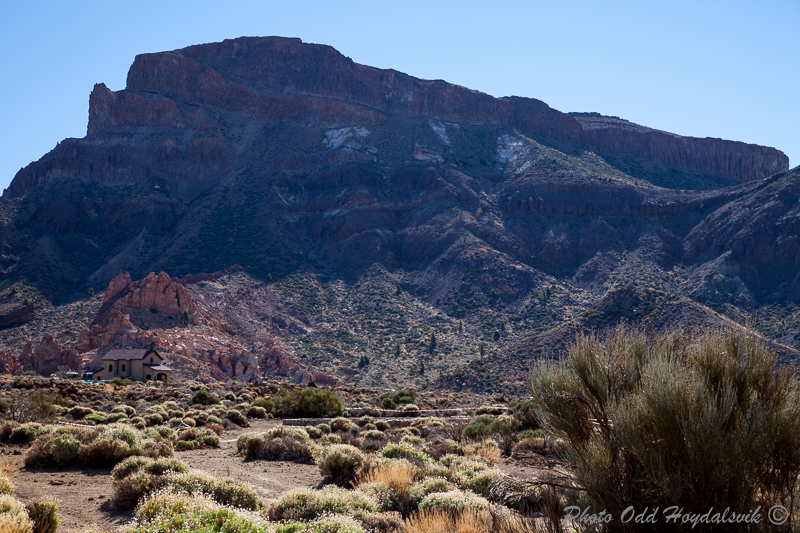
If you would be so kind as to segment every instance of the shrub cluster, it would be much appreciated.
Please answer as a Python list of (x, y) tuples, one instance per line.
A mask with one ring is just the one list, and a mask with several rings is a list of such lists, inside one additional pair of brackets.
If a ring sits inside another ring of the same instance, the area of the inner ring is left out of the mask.
[(280, 396), (275, 407), (275, 411), (278, 416), (286, 418), (315, 418), (336, 416), (344, 412), (344, 406), (342, 400), (328, 388), (305, 388), (288, 392)]
[(25, 466), (64, 466), (80, 464), (96, 466), (111, 466), (128, 457), (138, 455), (152, 457), (172, 456), (173, 452), (172, 443), (157, 434), (149, 438), (139, 431), (123, 425), (101, 426), (95, 429), (54, 426), (44, 427), (25, 455)]

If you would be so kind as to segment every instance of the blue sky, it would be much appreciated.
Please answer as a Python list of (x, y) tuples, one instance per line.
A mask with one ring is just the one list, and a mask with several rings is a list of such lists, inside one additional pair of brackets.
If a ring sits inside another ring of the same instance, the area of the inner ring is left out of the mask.
[(357, 62), (382, 68), (393, 68), (421, 78), (438, 78), (497, 96), (515, 95), (538, 98), (561, 111), (595, 111), (682, 135), (723, 138), (777, 147), (788, 155), (793, 168), (800, 160), (800, 0), (753, 2), (727, 1), (613, 2), (581, 1), (535, 2), (531, 1), (321, 2), (295, 0), (248, 2), (161, 1), (127, 2), (5, 2), (0, 9), (0, 118), (0, 187), (5, 187), (20, 168), (42, 156), (64, 138), (85, 136), (89, 95), (94, 83), (103, 82), (115, 91), (124, 88), (126, 73), (136, 54), (168, 50), (245, 35), (276, 35), (298, 37), (308, 42), (329, 44)]

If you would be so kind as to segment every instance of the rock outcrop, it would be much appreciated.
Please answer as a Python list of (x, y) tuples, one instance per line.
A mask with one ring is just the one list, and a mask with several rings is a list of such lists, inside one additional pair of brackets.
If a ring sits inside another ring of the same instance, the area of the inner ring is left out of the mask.
[[(84, 367), (84, 358), (73, 349), (63, 349), (55, 340), (51, 334), (46, 334), (35, 348), (32, 348), (31, 342), (27, 343), (18, 357), (18, 363), (24, 371), (34, 371), (41, 375), (47, 376), (63, 370), (82, 372)], [(13, 359), (9, 364), (14, 368)]]
[(17, 356), (11, 352), (0, 350), (0, 374), (20, 375), (24, 372), (22, 365), (20, 364)]
[(21, 304), (6, 304), (0, 305), (0, 328), (23, 324), (36, 318), (33, 304)]
[(164, 272), (158, 274), (150, 273), (145, 279), (132, 282), (128, 272), (119, 275), (111, 281), (104, 297), (103, 304), (93, 324), (102, 323), (112, 310), (147, 311), (173, 316), (181, 316), (185, 311), (191, 316), (197, 314), (197, 310), (187, 290), (182, 284), (173, 282), (169, 275)]

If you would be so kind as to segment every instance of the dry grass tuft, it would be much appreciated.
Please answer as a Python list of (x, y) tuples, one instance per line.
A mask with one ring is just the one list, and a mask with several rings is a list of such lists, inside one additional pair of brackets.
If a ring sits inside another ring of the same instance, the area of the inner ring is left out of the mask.
[(465, 510), (456, 514), (442, 511), (430, 510), (423, 510), (406, 520), (404, 533), (487, 533), (492, 530), (492, 519), (490, 513), (472, 510)]
[(13, 464), (9, 461), (7, 457), (0, 457), (0, 476), (4, 477), (10, 480), (12, 479), (16, 473), (16, 469)]
[(393, 461), (387, 461), (359, 476), (357, 485), (372, 483), (380, 483), (392, 489), (399, 496), (405, 495), (410, 487), (419, 475), (419, 471), (415, 466), (407, 462)]
[(489, 439), (485, 439), (484, 441), (478, 444), (466, 446), (463, 449), (463, 455), (468, 457), (473, 456), (479, 456), (484, 458), (489, 461), (489, 463), (493, 465), (497, 463), (501, 456), (501, 451), (496, 441)]
[(493, 529), (493, 533), (553, 533), (560, 532), (560, 529), (553, 529), (552, 525), (542, 519), (535, 519), (526, 517), (516, 514), (510, 514), (498, 518)]

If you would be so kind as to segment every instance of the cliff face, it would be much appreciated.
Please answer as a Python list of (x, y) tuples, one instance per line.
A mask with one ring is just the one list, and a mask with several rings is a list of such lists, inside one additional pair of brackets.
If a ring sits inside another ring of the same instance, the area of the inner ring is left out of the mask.
[(239, 142), (219, 138), (219, 128), (237, 127), (221, 117), (218, 110), (236, 114), (236, 120), (289, 121), (302, 126), (322, 129), (385, 124), (394, 117), (414, 117), (456, 124), (501, 125), (518, 130), (538, 140), (574, 150), (590, 150), (609, 160), (616, 167), (645, 179), (665, 169), (734, 181), (758, 179), (788, 169), (788, 158), (776, 149), (721, 140), (684, 137), (642, 128), (621, 128), (608, 122), (599, 125), (553, 110), (539, 100), (516, 97), (497, 98), (438, 80), (421, 80), (396, 71), (358, 65), (329, 46), (302, 43), (299, 39), (272, 37), (235, 39), (178, 50), (137, 56), (128, 74), (126, 90), (114, 93), (102, 84), (96, 85), (90, 96), (88, 134), (90, 139), (104, 132), (127, 132), (140, 138), (152, 128), (207, 132), (193, 137), (191, 143), (139, 144), (134, 137), (125, 143), (106, 144), (100, 137), (87, 144), (68, 140), (58, 146), (54, 153), (20, 171), (6, 194), (16, 197), (50, 180), (77, 177), (112, 182), (133, 182), (150, 177), (158, 167), (183, 180), (201, 180), (231, 171), (231, 160), (241, 148)]
[(786, 155), (774, 149), (756, 145), (710, 138), (699, 139), (674, 135), (658, 131), (639, 132), (613, 127), (589, 129), (583, 132), (583, 145), (599, 154), (616, 160), (629, 158), (651, 168), (666, 167), (739, 181), (749, 181), (773, 175), (788, 169), (789, 161)]

